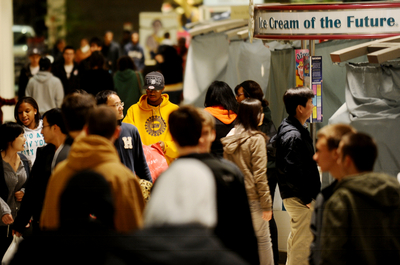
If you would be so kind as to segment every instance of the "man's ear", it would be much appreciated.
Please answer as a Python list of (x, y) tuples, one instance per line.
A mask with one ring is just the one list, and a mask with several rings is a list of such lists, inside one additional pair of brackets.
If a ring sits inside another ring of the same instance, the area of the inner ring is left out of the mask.
[(304, 109), (304, 107), (303, 106), (299, 104), (298, 106), (297, 104), (296, 113), (301, 114), (303, 113)]
[(86, 135), (89, 135), (88, 126), (86, 123), (83, 128), (84, 132), (85, 130)]

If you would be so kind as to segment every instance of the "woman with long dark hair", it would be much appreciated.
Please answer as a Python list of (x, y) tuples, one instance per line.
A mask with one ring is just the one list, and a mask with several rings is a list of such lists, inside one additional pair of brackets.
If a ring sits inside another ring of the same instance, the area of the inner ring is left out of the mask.
[[(262, 104), (263, 112), (264, 116), (261, 124), (259, 124), (259, 130), (266, 134), (271, 139), (277, 132), (276, 128), (272, 120), (271, 111), (269, 107), (269, 102), (264, 98), (264, 94), (260, 85), (256, 82), (252, 80), (246, 80), (235, 87), (236, 100), (240, 103), (242, 101), (247, 98), (252, 98), (260, 100)], [(278, 180), (277, 179), (277, 171), (275, 163), (276, 157), (275, 158), (276, 153), (275, 149), (269, 142), (267, 145), (267, 155), (268, 159), (267, 168), (267, 175), (268, 183), (270, 190), (272, 201), (273, 203), (276, 188)], [(269, 222), (274, 256), (274, 261), (275, 265), (278, 265), (279, 261), (278, 238), (278, 231), (276, 223), (273, 216)]]
[(23, 126), (25, 133), (26, 142), (24, 150), (23, 149), (21, 153), (25, 155), (30, 161), (33, 166), (36, 156), (36, 149), (46, 144), (42, 135), (41, 132), (43, 124), (39, 111), (39, 107), (37, 103), (34, 98), (30, 97), (22, 97), (17, 103), (14, 112), (14, 117), (17, 123)]
[(0, 257), (3, 257), (13, 239), (11, 225), (16, 217), (19, 208), (24, 194), (24, 185), (29, 175), (31, 164), (23, 154), (17, 153), (24, 150), (25, 141), (24, 132), (24, 128), (19, 124), (12, 122), (8, 122), (0, 126), (0, 149), (1, 153), (0, 166), (0, 214), (1, 218), (0, 223)]
[(126, 113), (130, 106), (138, 102), (142, 94), (142, 88), (144, 84), (143, 78), (142, 74), (138, 71), (136, 66), (133, 60), (128, 56), (123, 56), (118, 59), (117, 66), (117, 71), (113, 77), (115, 90), (122, 101), (125, 105), (123, 112), (124, 116), (126, 116)]
[(266, 264), (270, 265), (274, 264), (272, 251), (272, 247), (268, 222), (272, 216), (272, 202), (266, 174), (267, 168), (267, 159), (266, 142), (268, 138), (265, 134), (260, 131), (258, 127), (263, 118), (262, 105), (259, 100), (250, 98), (243, 100), (240, 104), (235, 126), (226, 137), (221, 139), (224, 150), (224, 157), (237, 165), (243, 173), (245, 182), (245, 186), (250, 208), (254, 228), (257, 238), (259, 249), (260, 264)]
[(237, 115), (238, 104), (236, 100), (232, 90), (227, 83), (220, 81), (214, 81), (209, 87), (207, 91), (204, 105), (206, 111), (210, 113), (215, 119), (216, 125), (215, 123), (216, 137), (211, 147), (211, 153), (219, 157), (223, 157), (223, 150), (220, 138), (225, 137), (234, 126)]

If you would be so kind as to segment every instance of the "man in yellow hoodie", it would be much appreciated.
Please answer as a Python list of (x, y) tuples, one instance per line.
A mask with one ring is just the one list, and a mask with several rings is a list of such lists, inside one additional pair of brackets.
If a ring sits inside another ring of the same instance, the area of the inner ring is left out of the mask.
[(111, 188), (114, 201), (114, 222), (116, 231), (123, 233), (130, 233), (141, 227), (143, 222), (142, 215), (144, 208), (144, 200), (139, 183), (133, 172), (122, 164), (113, 143), (118, 137), (120, 129), (117, 123), (116, 113), (113, 109), (106, 106), (100, 106), (91, 111), (85, 129), (88, 136), (81, 136), (74, 140), (67, 159), (58, 164), (50, 178), (48, 183), (40, 223), (41, 230), (54, 230), (59, 227), (60, 219), (60, 198), (63, 191), (68, 182), (74, 174), (80, 171), (90, 169), (103, 175)]
[(164, 90), (165, 84), (163, 75), (158, 72), (151, 72), (145, 76), (145, 84), (146, 94), (139, 99), (139, 102), (133, 105), (128, 109), (127, 114), (123, 121), (125, 123), (130, 123), (136, 126), (142, 139), (143, 144), (148, 145), (159, 143), (163, 150), (168, 163), (169, 164), (179, 155), (176, 147), (169, 130), (168, 120), (170, 113), (178, 108), (178, 106), (170, 102), (168, 94), (161, 94)]

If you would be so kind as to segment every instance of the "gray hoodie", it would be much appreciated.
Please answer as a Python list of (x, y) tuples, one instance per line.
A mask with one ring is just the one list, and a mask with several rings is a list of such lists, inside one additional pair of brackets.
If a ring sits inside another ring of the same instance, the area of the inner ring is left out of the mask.
[(43, 115), (47, 111), (53, 108), (60, 108), (61, 106), (64, 95), (64, 92), (62, 84), (59, 78), (55, 77), (51, 72), (45, 71), (38, 71), (40, 72), (29, 80), (26, 90), (25, 95), (34, 98), (38, 104), (40, 114)]

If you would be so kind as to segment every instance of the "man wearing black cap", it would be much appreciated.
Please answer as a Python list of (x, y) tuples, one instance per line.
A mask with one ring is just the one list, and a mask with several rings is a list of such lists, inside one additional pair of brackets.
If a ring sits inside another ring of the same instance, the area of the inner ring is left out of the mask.
[(25, 96), (25, 94), (26, 88), (30, 78), (37, 74), (39, 71), (39, 61), (41, 57), (40, 51), (39, 49), (35, 47), (35, 48), (28, 49), (29, 59), (29, 64), (22, 68), (20, 72), (18, 84), (18, 97), (21, 98)]
[(59, 78), (52, 76), (54, 75), (50, 72), (51, 68), (51, 64), (50, 60), (46, 57), (42, 57), (39, 61), (39, 71), (34, 77), (29, 80), (26, 90), (25, 95), (34, 98), (37, 102), (39, 106), (40, 114), (43, 115), (47, 111), (53, 108), (60, 108), (61, 106), (64, 95), (64, 92), (62, 84)]
[(171, 112), (179, 108), (178, 106), (170, 102), (168, 94), (161, 94), (164, 90), (165, 84), (164, 78), (162, 74), (158, 72), (151, 72), (145, 76), (145, 83), (146, 95), (143, 95), (139, 100), (139, 102), (131, 106), (128, 110), (123, 122), (135, 125), (139, 131), (143, 144), (148, 145), (159, 143), (163, 150), (168, 163), (171, 163), (174, 159), (178, 157), (178, 152), (169, 131), (168, 119)]

